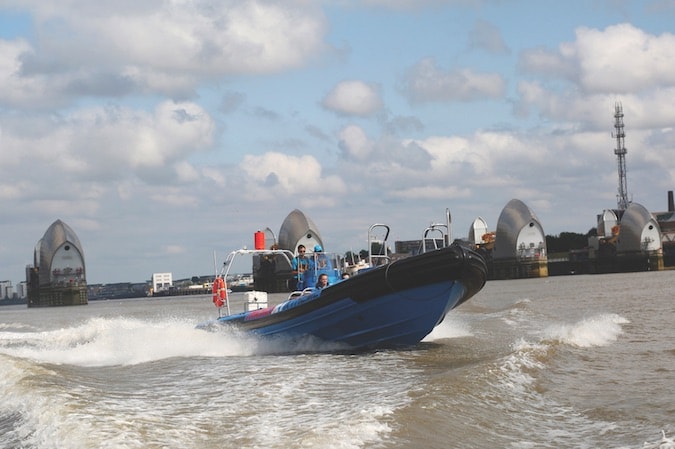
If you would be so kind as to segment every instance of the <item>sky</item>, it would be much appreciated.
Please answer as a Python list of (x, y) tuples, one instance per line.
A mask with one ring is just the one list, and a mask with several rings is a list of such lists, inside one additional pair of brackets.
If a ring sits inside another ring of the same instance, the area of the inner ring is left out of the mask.
[(516, 197), (532, 209), (548, 235), (570, 232), (586, 233), (597, 225), (596, 215), (617, 206), (618, 180), (614, 118), (617, 101), (624, 111), (628, 198), (652, 211), (667, 210), (667, 191), (675, 188), (675, 0), (620, 1), (416, 0), (122, 0), (110, 3), (81, 0), (0, 0), (0, 280), (23, 281), (37, 242), (53, 222), (60, 218), (77, 233), (84, 251), (88, 283), (143, 282), (157, 272), (172, 272), (174, 279), (212, 273), (215, 259), (234, 249), (253, 246), (254, 231), (270, 227), (276, 234), (289, 212), (299, 208), (316, 224), (328, 252), (365, 249), (369, 225), (383, 222), (391, 227), (390, 241), (420, 239), (429, 224), (444, 222), (446, 209), (451, 210), (453, 238), (466, 238), (472, 221), (481, 216), (493, 231), (503, 207)]

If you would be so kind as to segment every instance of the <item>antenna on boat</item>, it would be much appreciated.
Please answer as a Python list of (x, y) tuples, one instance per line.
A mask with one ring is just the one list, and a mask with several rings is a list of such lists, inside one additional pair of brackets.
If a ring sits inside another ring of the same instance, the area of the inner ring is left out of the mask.
[(452, 242), (452, 233), (451, 220), (451, 216), (449, 208), (446, 208), (446, 220), (447, 232), (446, 236), (447, 242), (446, 240), (445, 246), (449, 246)]

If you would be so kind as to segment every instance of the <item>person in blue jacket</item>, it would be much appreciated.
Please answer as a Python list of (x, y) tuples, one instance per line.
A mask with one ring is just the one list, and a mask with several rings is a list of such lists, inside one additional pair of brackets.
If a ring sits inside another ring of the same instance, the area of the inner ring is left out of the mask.
[(297, 249), (297, 255), (292, 259), (291, 263), (293, 278), (292, 280), (294, 285), (291, 285), (291, 290), (302, 290), (306, 287), (304, 284), (304, 273), (308, 270), (309, 266), (309, 259), (305, 255), (306, 250), (305, 246), (301, 244)]

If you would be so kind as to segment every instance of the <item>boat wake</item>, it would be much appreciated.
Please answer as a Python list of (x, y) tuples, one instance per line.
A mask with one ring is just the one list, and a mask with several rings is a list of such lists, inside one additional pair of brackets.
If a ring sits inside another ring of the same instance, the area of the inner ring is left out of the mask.
[[(280, 353), (290, 351), (283, 341), (265, 342), (235, 334), (222, 325), (216, 333), (194, 329), (194, 319), (147, 319), (97, 317), (66, 328), (45, 331), (3, 330), (0, 334), (0, 447), (48, 448), (53, 447), (230, 447), (234, 441), (245, 447), (332, 447), (357, 448), (381, 441), (391, 430), (387, 417), (408, 403), (412, 376), (388, 353), (360, 357), (304, 354), (324, 347), (311, 341), (295, 342), (299, 357), (254, 357), (276, 348)], [(382, 382), (388, 387), (382, 395)]]
[(662, 429), (662, 438), (655, 442), (650, 443), (646, 441), (643, 446), (643, 449), (675, 449), (675, 439), (666, 437), (666, 433)]
[(434, 330), (421, 341), (425, 342), (436, 341), (438, 340), (455, 338), (473, 336), (469, 324), (463, 321), (456, 315), (446, 315), (445, 319), (437, 326), (433, 329)]
[(322, 352), (340, 350), (340, 346), (325, 343), (306, 338), (291, 341), (278, 339), (267, 340), (263, 343), (259, 338), (232, 330), (225, 326), (218, 326), (215, 332), (205, 332), (194, 327), (194, 322), (190, 319), (169, 318), (152, 321), (121, 317), (117, 318), (93, 318), (77, 326), (47, 331), (33, 332), (24, 330), (18, 331), (0, 331), (0, 354), (42, 363), (62, 364), (91, 367), (134, 365), (177, 357), (221, 357), (263, 355), (302, 352)]

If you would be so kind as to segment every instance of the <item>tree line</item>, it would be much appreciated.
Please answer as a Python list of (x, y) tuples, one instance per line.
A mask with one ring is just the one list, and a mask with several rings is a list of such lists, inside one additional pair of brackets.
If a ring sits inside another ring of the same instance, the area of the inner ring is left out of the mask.
[(592, 228), (585, 234), (570, 232), (562, 232), (558, 235), (546, 235), (546, 246), (548, 254), (567, 252), (571, 250), (585, 249), (588, 245), (588, 238), (597, 235), (597, 228)]

